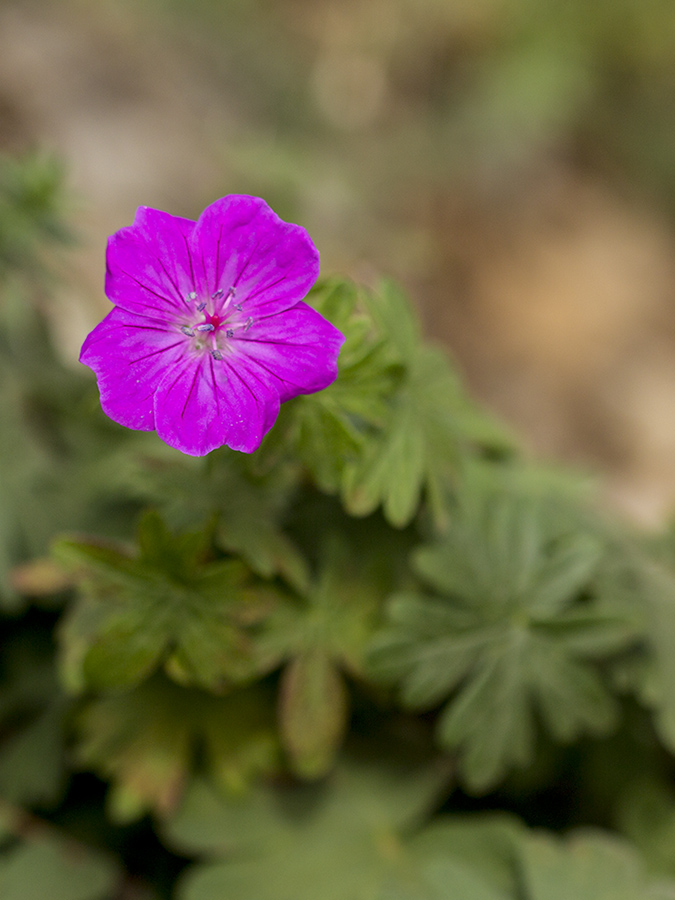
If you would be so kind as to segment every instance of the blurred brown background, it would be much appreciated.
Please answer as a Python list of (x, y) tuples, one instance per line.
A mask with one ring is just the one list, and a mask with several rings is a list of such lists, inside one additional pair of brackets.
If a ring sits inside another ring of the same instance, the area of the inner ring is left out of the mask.
[(401, 280), (417, 301), (430, 334), (446, 343), (460, 362), (475, 395), (515, 426), (534, 454), (571, 462), (603, 475), (607, 496), (622, 512), (654, 524), (675, 508), (675, 4), (670, 0), (227, 0), (64, 0), (60, 2), (0, 1), (0, 150), (8, 153), (36, 147), (56, 152), (65, 162), (74, 200), (71, 216), (80, 240), (65, 276), (53, 322), (66, 354), (74, 360), (82, 338), (106, 306), (102, 291), (105, 237), (130, 221), (141, 203), (193, 218), (216, 197), (233, 191), (260, 194), (285, 218), (305, 224), (322, 254), (323, 273), (341, 272), (367, 282), (387, 273)]

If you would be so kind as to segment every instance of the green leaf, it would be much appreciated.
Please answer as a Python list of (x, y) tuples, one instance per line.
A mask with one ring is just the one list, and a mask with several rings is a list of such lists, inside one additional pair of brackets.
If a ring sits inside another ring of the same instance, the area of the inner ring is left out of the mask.
[(360, 458), (348, 464), (344, 472), (343, 496), (347, 510), (355, 515), (367, 515), (381, 504), (388, 521), (401, 528), (413, 519), (424, 492), (438, 527), (444, 527), (447, 521), (447, 495), (464, 457), (483, 445), (502, 452), (512, 449), (504, 431), (468, 401), (443, 351), (421, 344), (418, 327), (406, 298), (394, 285), (385, 282), (376, 295), (369, 297), (369, 309), (394, 348), (406, 373), (397, 392), (391, 396), (389, 416), (382, 429), (368, 441)]
[(282, 675), (279, 713), (282, 740), (294, 771), (303, 777), (315, 778), (325, 774), (330, 768), (344, 736), (348, 717), (348, 697), (343, 671), (358, 676), (362, 671), (364, 650), (373, 631), (380, 602), (376, 583), (367, 558), (360, 558), (341, 541), (328, 539), (324, 547), (324, 558), (305, 595), (279, 605), (266, 622), (257, 643), (258, 652), (269, 668), (286, 664)]
[(120, 887), (120, 874), (116, 867), (106, 856), (60, 836), (57, 832), (39, 823), (28, 820), (26, 816), (3, 803), (0, 806), (0, 817), (5, 835), (12, 834), (17, 841), (0, 848), (0, 896), (5, 900), (36, 900), (47, 897), (51, 900), (108, 900)]
[(206, 535), (198, 532), (172, 536), (155, 513), (146, 514), (139, 525), (139, 555), (133, 556), (108, 546), (62, 539), (54, 548), (58, 557), (73, 567), (80, 584), (79, 600), (66, 615), (60, 632), (62, 669), (67, 686), (76, 691), (87, 686), (98, 689), (127, 688), (138, 684), (163, 663), (175, 680), (216, 690), (253, 677), (259, 669), (247, 628), (266, 615), (275, 598), (271, 591), (254, 583), (245, 565), (235, 560), (208, 560)]
[[(546, 834), (531, 835), (524, 843), (522, 850), (522, 877), (526, 896), (532, 900), (621, 900), (650, 900), (657, 896), (647, 878), (641, 861), (631, 846), (621, 840), (598, 832), (580, 831), (564, 843)], [(668, 887), (671, 892), (675, 887), (674, 883)]]
[(389, 522), (399, 528), (407, 524), (415, 517), (423, 495), (428, 501), (437, 526), (446, 523), (448, 495), (464, 458), (485, 449), (500, 454), (511, 452), (513, 444), (502, 429), (468, 400), (444, 353), (422, 344), (419, 325), (406, 296), (390, 282), (383, 282), (375, 293), (356, 289), (350, 282), (334, 280), (323, 284), (310, 294), (309, 301), (342, 331), (346, 338), (338, 360), (339, 376), (326, 390), (286, 403), (279, 420), (258, 454), (259, 461), (283, 456), (283, 445), (292, 446), (322, 491), (341, 495), (346, 510), (353, 515), (366, 516), (381, 506)]
[(328, 783), (292, 787), (260, 788), (241, 802), (225, 802), (198, 783), (189, 791), (183, 806), (167, 829), (169, 840), (182, 853), (203, 853), (210, 857), (227, 856), (228, 860), (204, 863), (193, 868), (179, 886), (179, 900), (208, 900), (221, 897), (290, 900), (360, 900), (379, 896), (386, 885), (406, 885), (408, 857), (402, 836), (430, 806), (444, 778), (435, 769), (417, 770), (383, 764), (376, 766), (352, 763), (335, 769)]
[(623, 688), (635, 692), (646, 706), (654, 711), (654, 723), (660, 738), (671, 751), (675, 750), (675, 551), (675, 542), (672, 533), (653, 541), (632, 540), (623, 536), (616, 540), (596, 579), (593, 591), (606, 609), (615, 611), (632, 624), (636, 640), (640, 642), (642, 652), (623, 665), (619, 675)]
[(675, 795), (670, 782), (643, 774), (625, 788), (618, 804), (617, 823), (620, 831), (630, 839), (640, 850), (652, 871), (675, 878)]
[(77, 719), (76, 726), (79, 737), (75, 752), (79, 765), (93, 770), (114, 783), (108, 798), (109, 811), (116, 822), (128, 822), (150, 811), (164, 817), (172, 812), (181, 799), (184, 787), (199, 758), (212, 782), (233, 793), (243, 793), (258, 774), (272, 772), (279, 764), (279, 749), (274, 724), (274, 706), (270, 693), (261, 687), (246, 688), (218, 698), (194, 689), (182, 688), (157, 675), (129, 693), (112, 695), (87, 702)]
[(323, 391), (298, 399), (288, 406), (292, 410), (288, 439), (293, 442), (301, 459), (309, 468), (321, 489), (336, 494), (340, 488), (346, 463), (359, 458), (373, 430), (382, 427), (389, 415), (388, 401), (402, 377), (403, 371), (396, 351), (378, 328), (367, 308), (365, 294), (349, 282), (334, 280), (321, 285), (310, 294), (308, 301), (346, 336), (338, 362), (339, 374), (337, 380)]
[(438, 721), (438, 738), (445, 747), (459, 749), (462, 779), (472, 791), (482, 792), (494, 786), (512, 766), (524, 766), (533, 758), (536, 709), (554, 738), (567, 743), (583, 731), (601, 735), (616, 725), (616, 703), (606, 687), (595, 663), (623, 649), (635, 634), (620, 614), (610, 616), (583, 597), (602, 554), (602, 542), (589, 532), (571, 530), (567, 522), (556, 517), (554, 506), (541, 500), (487, 491), (462, 497), (443, 541), (420, 549), (413, 558), (419, 575), (438, 593), (430, 597), (414, 592), (395, 595), (387, 606), (388, 624), (372, 645), (369, 668), (375, 677), (399, 684), (404, 704), (417, 709), (429, 709), (450, 698)]
[(188, 459), (171, 451), (149, 457), (138, 457), (127, 462), (121, 481), (129, 493), (154, 505), (172, 528), (180, 530), (200, 528), (204, 523), (215, 519), (215, 540), (219, 547), (244, 559), (256, 573), (266, 578), (279, 574), (298, 590), (306, 587), (308, 575), (306, 563), (295, 544), (284, 532), (280, 523), (296, 487), (296, 479), (292, 473), (281, 467), (263, 476), (251, 476), (240, 459), (242, 455), (224, 448), (203, 459)]
[(341, 742), (346, 728), (348, 705), (347, 690), (340, 672), (323, 648), (315, 648), (295, 657), (285, 666), (280, 688), (280, 720), (284, 745), (294, 763), (295, 772), (303, 777), (311, 779), (325, 774), (332, 766), (335, 753)]
[[(435, 871), (447, 873), (448, 864), (452, 864), (479, 881), (480, 887), (473, 888), (475, 893), (480, 896), (479, 890), (491, 892), (486, 895), (510, 898), (518, 895), (517, 849), (525, 829), (515, 817), (505, 813), (490, 813), (477, 815), (443, 815), (435, 817), (411, 842), (411, 849), (416, 858), (435, 868)], [(467, 897), (473, 896), (467, 888)]]

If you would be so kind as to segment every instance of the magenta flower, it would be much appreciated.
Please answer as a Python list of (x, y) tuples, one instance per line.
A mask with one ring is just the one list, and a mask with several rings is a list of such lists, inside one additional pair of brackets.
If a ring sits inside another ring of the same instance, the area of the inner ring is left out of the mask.
[(318, 277), (319, 255), (305, 229), (282, 221), (260, 198), (230, 195), (211, 204), (195, 222), (145, 207), (139, 208), (132, 226), (121, 229), (108, 240), (106, 294), (116, 306), (85, 340), (79, 359), (96, 373), (103, 409), (110, 418), (130, 428), (156, 432), (163, 441), (187, 454), (201, 456), (222, 445), (252, 453), (277, 419), (281, 402), (325, 388), (337, 378), (337, 358), (344, 336), (302, 300)]

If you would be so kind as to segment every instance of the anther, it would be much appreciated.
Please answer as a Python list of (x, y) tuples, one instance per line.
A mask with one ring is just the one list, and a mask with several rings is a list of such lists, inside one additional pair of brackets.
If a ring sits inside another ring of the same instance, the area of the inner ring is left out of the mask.
[(246, 322), (245, 326), (244, 327), (244, 331), (248, 331), (251, 326), (253, 323), (253, 318), (249, 317)]
[(229, 339), (230, 338), (234, 337), (234, 330), (230, 328), (226, 330), (226, 335)]
[(211, 332), (215, 330), (213, 323), (204, 323), (197, 326), (195, 330), (201, 332)]
[(204, 300), (197, 305), (197, 309), (198, 311), (202, 311), (206, 306), (206, 302)]
[(196, 292), (192, 291), (187, 294), (187, 299), (188, 301), (192, 301), (196, 300), (197, 295)]
[(224, 292), (222, 289), (217, 289), (211, 296), (213, 300), (218, 299), (222, 297)]
[(219, 361), (223, 359), (223, 356), (220, 350), (216, 349), (214, 349), (210, 351), (211, 355), (214, 359)]
[(186, 336), (193, 337), (194, 333), (193, 329), (188, 326), (184, 325), (180, 327), (180, 329), (182, 333), (186, 335)]
[(238, 303), (234, 305), (234, 307), (237, 311), (241, 312), (243, 308), (242, 305), (243, 304)]

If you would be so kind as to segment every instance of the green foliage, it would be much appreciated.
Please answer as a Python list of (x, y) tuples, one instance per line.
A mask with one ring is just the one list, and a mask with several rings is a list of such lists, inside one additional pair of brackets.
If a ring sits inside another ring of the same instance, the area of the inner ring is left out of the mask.
[(343, 739), (348, 719), (348, 696), (343, 671), (358, 676), (362, 674), (364, 649), (373, 632), (378, 605), (375, 573), (368, 570), (368, 563), (334, 539), (325, 545), (325, 554), (316, 577), (305, 593), (295, 601), (279, 605), (269, 618), (259, 642), (259, 650), (271, 668), (284, 664), (280, 688), (280, 721), (281, 737), (294, 771), (304, 777), (313, 778), (326, 774)]
[(17, 159), (7, 156), (0, 156), (0, 284), (11, 275), (35, 280), (35, 275), (40, 273), (45, 243), (64, 242), (71, 239), (63, 221), (62, 210), (64, 203), (62, 167), (56, 159), (34, 154)]
[[(404, 294), (387, 282), (371, 292), (337, 279), (316, 287), (310, 301), (346, 334), (338, 380), (323, 392), (289, 402), (259, 452), (248, 456), (223, 449), (200, 461), (161, 447), (155, 435), (130, 433), (104, 420), (87, 380), (61, 366), (35, 298), (48, 293), (49, 277), (42, 263), (45, 242), (62, 235), (57, 171), (34, 157), (19, 163), (0, 161), (0, 590), (4, 612), (0, 627), (0, 897), (12, 900), (108, 900), (123, 896), (247, 900), (660, 900), (675, 897), (674, 876), (675, 632), (675, 531), (649, 540), (593, 513), (582, 478), (528, 461), (499, 427), (469, 400), (444, 352), (426, 344)], [(527, 141), (551, 127), (543, 95), (580, 98), (565, 60), (534, 48), (508, 70), (514, 84), (530, 69), (541, 74), (527, 111)], [(497, 130), (506, 122), (495, 83), (483, 83)], [(124, 858), (119, 866), (73, 838), (83, 833), (93, 846), (114, 846)], [(572, 829), (569, 838), (530, 829), (522, 819)], [(641, 851), (607, 831), (576, 829), (610, 823)], [(496, 788), (501, 792), (476, 802), (470, 795)], [(105, 805), (94, 777), (108, 783)], [(52, 560), (43, 556), (57, 533)]]
[(249, 472), (241, 454), (235, 454), (225, 448), (211, 454), (205, 459), (188, 458), (175, 451), (154, 447), (152, 455), (139, 453), (126, 460), (126, 467), (118, 476), (120, 486), (134, 497), (157, 508), (171, 527), (178, 529), (199, 529), (207, 522), (213, 522), (214, 542), (225, 552), (240, 555), (258, 575), (267, 578), (278, 574), (300, 591), (306, 587), (309, 577), (307, 563), (297, 547), (281, 526), (297, 485), (295, 472), (285, 469), (255, 476)]
[(507, 455), (513, 448), (504, 430), (469, 401), (444, 353), (423, 343), (418, 324), (406, 296), (392, 284), (384, 281), (376, 292), (358, 291), (347, 283), (333, 281), (314, 290), (308, 299), (347, 336), (339, 359), (339, 379), (325, 391), (288, 403), (287, 424), (271, 440), (273, 448), (280, 439), (295, 443), (299, 457), (307, 464), (320, 489), (341, 494), (347, 512), (358, 517), (368, 515), (381, 506), (388, 521), (397, 528), (407, 525), (416, 515), (424, 496), (438, 527), (446, 524), (449, 495), (462, 461), (481, 450)]
[(659, 873), (675, 878), (675, 794), (670, 783), (652, 776), (643, 776), (636, 779), (625, 788), (620, 799), (617, 815), (619, 829), (633, 841), (643, 854), (651, 869)]
[(340, 354), (338, 379), (324, 391), (297, 399), (293, 408), (293, 436), (299, 456), (309, 467), (319, 487), (328, 492), (339, 492), (343, 481), (345, 465), (360, 458), (372, 434), (383, 428), (389, 417), (389, 402), (404, 374), (399, 358), (386, 332), (378, 327), (366, 304), (367, 293), (346, 281), (334, 280), (314, 289), (309, 297), (311, 304), (344, 334), (346, 339)]
[(391, 770), (380, 760), (377, 767), (351, 763), (340, 766), (325, 786), (262, 789), (238, 802), (223, 800), (201, 783), (195, 783), (167, 831), (170, 842), (183, 852), (198, 853), (208, 858), (188, 871), (178, 890), (179, 900), (209, 900), (222, 897), (286, 900), (371, 900), (635, 900), (671, 898), (675, 882), (653, 882), (631, 845), (602, 832), (578, 832), (565, 842), (545, 833), (528, 831), (516, 818), (503, 815), (473, 816), (442, 815), (421, 828), (420, 822), (438, 787), (429, 774)]
[(641, 639), (641, 647), (617, 670), (617, 680), (622, 688), (636, 693), (643, 703), (654, 711), (654, 722), (662, 741), (672, 753), (675, 749), (675, 533), (672, 529), (656, 539), (629, 540), (623, 535), (617, 536), (599, 571), (594, 590), (604, 607), (618, 611), (630, 622)]
[(64, 720), (67, 704), (58, 685), (51, 655), (35, 641), (31, 643), (27, 633), (3, 637), (2, 678), (0, 682), (0, 797), (18, 804), (37, 804), (43, 807), (53, 807), (62, 797), (67, 781)]
[(0, 417), (4, 425), (0, 431), (0, 606), (18, 609), (22, 604), (12, 585), (11, 570), (18, 563), (44, 554), (56, 531), (93, 526), (107, 534), (115, 533), (120, 517), (127, 528), (129, 519), (118, 515), (119, 498), (109, 476), (123, 431), (93, 415), (96, 403), (88, 383), (73, 372), (65, 369), (54, 352), (46, 322), (39, 305), (53, 280), (43, 259), (45, 242), (65, 241), (68, 235), (60, 214), (63, 203), (60, 166), (36, 155), (17, 160), (0, 157)]
[(375, 897), (384, 889), (406, 884), (410, 863), (404, 841), (405, 832), (419, 821), (432, 803), (445, 777), (429, 767), (415, 769), (383, 763), (377, 766), (354, 763), (339, 766), (328, 783), (301, 787), (260, 788), (241, 801), (223, 800), (199, 782), (192, 787), (183, 806), (168, 827), (168, 838), (181, 852), (230, 857), (225, 861), (208, 862), (191, 870), (178, 892), (180, 900), (209, 900), (220, 896), (283, 900), (315, 900), (316, 896), (332, 900)]
[(461, 749), (461, 774), (469, 789), (480, 792), (493, 787), (513, 765), (524, 766), (533, 761), (535, 709), (554, 738), (562, 743), (572, 740), (582, 731), (604, 734), (617, 724), (617, 706), (596, 664), (624, 647), (635, 635), (622, 616), (610, 616), (584, 594), (602, 554), (602, 543), (591, 533), (571, 526), (550, 501), (515, 496), (483, 488), (461, 496), (444, 539), (416, 551), (413, 564), (421, 579), (435, 591), (433, 595), (411, 592), (397, 594), (388, 602), (388, 625), (372, 645), (370, 671), (379, 678), (400, 683), (402, 699), (410, 708), (429, 709), (450, 698), (438, 721), (438, 739), (445, 747)]
[(657, 884), (646, 875), (642, 862), (630, 846), (615, 838), (599, 833), (581, 831), (565, 844), (548, 835), (534, 835), (525, 842), (522, 853), (525, 895), (533, 900), (612, 900), (665, 900), (674, 896), (675, 882)]
[(66, 539), (59, 541), (55, 551), (62, 560), (76, 567), (81, 587), (79, 600), (70, 610), (62, 627), (63, 673), (70, 690), (123, 688), (135, 686), (162, 665), (179, 683), (201, 685), (216, 691), (254, 676), (259, 667), (246, 629), (264, 615), (275, 598), (273, 592), (256, 584), (246, 566), (236, 559), (208, 559), (208, 535), (198, 532), (173, 536), (155, 512), (147, 512), (141, 520), (138, 531), (139, 554), (132, 556), (111, 546)]
[(39, 822), (31, 820), (20, 811), (0, 800), (0, 896), (5, 900), (36, 900), (47, 897), (57, 900), (109, 900), (120, 887), (121, 874), (115, 865), (104, 855), (66, 838)]
[(221, 697), (214, 697), (198, 690), (179, 687), (163, 677), (155, 676), (128, 693), (114, 694), (88, 701), (79, 714), (76, 725), (79, 734), (77, 760), (80, 765), (93, 769), (114, 782), (108, 798), (108, 808), (113, 820), (120, 822), (130, 821), (151, 810), (162, 817), (173, 811), (179, 801), (188, 778), (200, 758), (211, 781), (223, 789), (236, 794), (244, 791), (253, 779), (278, 767), (280, 754), (274, 724), (274, 708), (269, 692), (258, 687), (241, 689)]

